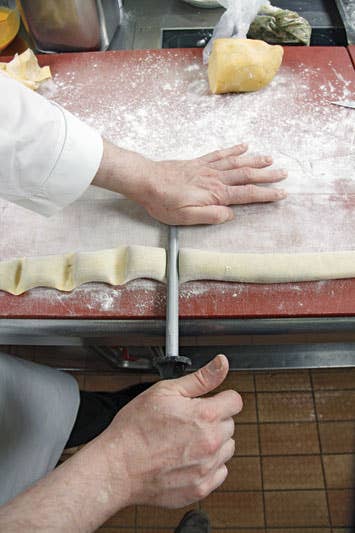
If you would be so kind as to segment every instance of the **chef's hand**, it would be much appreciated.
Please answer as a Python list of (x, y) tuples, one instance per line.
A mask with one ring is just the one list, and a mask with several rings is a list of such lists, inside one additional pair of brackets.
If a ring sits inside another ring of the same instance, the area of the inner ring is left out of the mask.
[(220, 385), (228, 374), (228, 359), (220, 354), (210, 363), (196, 372), (178, 379), (159, 382), (133, 400), (117, 414), (111, 425), (99, 438), (107, 442), (103, 447), (106, 452), (111, 473), (110, 486), (114, 494), (116, 484), (120, 488), (124, 476), (128, 505), (139, 504), (147, 504), (173, 508), (182, 507), (205, 497), (223, 483), (228, 473), (225, 463), (233, 456), (235, 448), (233, 416), (242, 410), (242, 401), (240, 395), (233, 390), (225, 391), (208, 398), (199, 398)]
[(279, 169), (269, 168), (273, 162), (271, 158), (266, 156), (247, 156), (247, 145), (238, 145), (231, 148), (214, 152), (192, 160), (160, 161), (152, 161), (134, 152), (124, 150), (105, 141), (103, 159), (99, 170), (92, 184), (120, 193), (144, 206), (150, 215), (162, 222), (175, 225), (212, 224), (224, 223), (234, 218), (234, 213), (230, 205), (270, 202), (281, 200), (287, 196), (284, 190), (262, 186), (281, 181), (287, 177), (287, 172)]
[(163, 381), (153, 386), (136, 398), (121, 410), (107, 429), (61, 465), (0, 509), (0, 529), (2, 533), (11, 533), (23, 531), (25, 526), (26, 533), (87, 533), (96, 531), (113, 514), (132, 504), (147, 504), (174, 508), (181, 507), (205, 497), (223, 482), (227, 474), (226, 462), (232, 457), (234, 450), (234, 423), (232, 417), (242, 409), (241, 397), (234, 391), (226, 391), (209, 398), (198, 398), (217, 387), (224, 379), (228, 371), (228, 362), (225, 356), (217, 356), (212, 363), (195, 373), (176, 380)]

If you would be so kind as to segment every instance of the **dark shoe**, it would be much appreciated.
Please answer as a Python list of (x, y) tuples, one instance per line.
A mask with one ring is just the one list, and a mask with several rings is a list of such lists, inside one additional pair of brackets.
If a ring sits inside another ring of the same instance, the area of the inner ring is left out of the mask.
[(188, 512), (187, 512), (176, 529), (175, 528), (175, 533), (211, 533), (211, 527), (210, 522), (208, 517), (204, 512), (198, 511), (193, 510)]
[(154, 384), (151, 381), (134, 385), (119, 391), (111, 392), (100, 392), (80, 391), (80, 403), (78, 412), (75, 423), (70, 436), (65, 447), (66, 449), (83, 445), (95, 438), (107, 428), (119, 410), (141, 393)]

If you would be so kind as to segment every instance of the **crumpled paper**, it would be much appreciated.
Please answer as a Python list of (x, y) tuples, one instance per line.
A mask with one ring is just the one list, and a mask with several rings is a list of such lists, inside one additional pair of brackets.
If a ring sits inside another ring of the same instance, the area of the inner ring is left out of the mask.
[(246, 38), (250, 26), (260, 9), (269, 0), (218, 0), (219, 2), (226, 10), (217, 24), (214, 29), (212, 37), (204, 49), (203, 54), (203, 59), (204, 63), (208, 63), (208, 59), (212, 49), (212, 44), (215, 39), (220, 38), (227, 38), (231, 37), (238, 38)]
[(270, 5), (264, 5), (260, 10), (251, 25), (248, 33), (248, 37), (254, 39), (258, 39), (266, 41), (271, 44), (296, 44), (309, 46), (311, 38), (312, 28), (308, 21), (302, 17), (297, 13), (293, 11), (281, 9)]
[(41, 67), (39, 66), (37, 58), (31, 49), (28, 49), (21, 54), (15, 54), (14, 58), (9, 63), (0, 62), (0, 71), (4, 71), (3, 72), (31, 89), (36, 90), (39, 88), (40, 84), (52, 77), (49, 66)]
[(271, 44), (300, 44), (309, 45), (311, 36), (312, 29), (307, 20), (300, 16), (295, 12), (278, 8), (271, 5), (269, 0), (217, 0), (226, 10), (214, 29), (212, 37), (206, 46), (203, 52), (203, 61), (207, 64), (212, 47), (213, 40), (217, 38), (250, 38), (264, 40)]

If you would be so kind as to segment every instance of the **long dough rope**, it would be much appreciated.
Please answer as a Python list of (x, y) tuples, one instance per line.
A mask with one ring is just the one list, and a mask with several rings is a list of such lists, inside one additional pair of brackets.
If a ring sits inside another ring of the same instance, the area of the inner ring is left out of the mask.
[[(121, 285), (136, 278), (149, 278), (162, 282), (166, 282), (166, 254), (163, 248), (139, 246), (122, 246), (118, 248), (99, 251), (16, 259), (0, 262), (0, 289), (15, 295), (19, 295), (34, 287), (44, 287), (55, 288), (62, 291), (70, 291), (84, 283), (93, 282), (102, 282), (112, 285)], [(275, 283), (350, 278), (355, 277), (355, 251), (292, 254), (222, 253), (214, 251), (203, 251), (191, 249), (181, 249), (179, 255), (180, 283), (193, 280), (215, 280), (235, 282), (262, 283)]]
[(220, 253), (212, 251), (202, 251), (190, 249), (181, 249), (179, 256), (180, 282), (202, 279), (209, 280), (219, 280), (235, 282), (264, 283), (276, 283), (300, 281), (311, 281), (348, 278), (355, 277), (355, 251), (289, 254), (291, 253), (262, 254), (256, 253)]

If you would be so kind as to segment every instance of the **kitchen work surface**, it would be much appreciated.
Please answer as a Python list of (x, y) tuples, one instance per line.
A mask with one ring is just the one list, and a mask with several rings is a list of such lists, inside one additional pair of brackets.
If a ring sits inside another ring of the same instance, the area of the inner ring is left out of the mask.
[(353, 62), (355, 68), (355, 45), (352, 45), (348, 47), (348, 50)]
[[(236, 450), (234, 458), (229, 462), (229, 477), (219, 490), (197, 505), (207, 512), (212, 522), (212, 533), (349, 533), (354, 531), (355, 505), (355, 369), (325, 370), (274, 372), (238, 372), (230, 374), (219, 390), (234, 388), (242, 394), (244, 405), (243, 411), (236, 418)], [(11, 347), (11, 353), (51, 366), (63, 361), (68, 366), (83, 366), (88, 373), (76, 374), (81, 389), (89, 390), (116, 390), (151, 378), (139, 373), (124, 374), (111, 372), (109, 367), (89, 356), (83, 349), (36, 347)], [(127, 509), (113, 516), (99, 531), (108, 533), (171, 533), (187, 509), (169, 510), (139, 506)], [(1, 347), (1, 351), (8, 351), (8, 347)]]
[[(213, 96), (209, 94), (205, 68), (201, 63), (201, 50), (118, 52), (56, 55), (41, 57), (41, 64), (50, 63), (54, 78), (42, 91), (46, 96), (52, 98), (101, 131), (103, 135), (119, 145), (158, 159), (193, 157), (240, 142), (247, 142), (252, 153), (272, 154), (277, 166), (287, 168), (290, 176), (282, 185), (289, 193), (289, 198), (278, 204), (235, 207), (236, 220), (230, 224), (216, 227), (185, 228), (181, 230), (181, 246), (228, 252), (293, 253), (355, 250), (354, 111), (331, 105), (331, 101), (350, 98), (354, 89), (355, 73), (346, 48), (286, 48), (283, 67), (271, 85), (262, 92), (239, 95)], [(2, 235), (0, 250), (0, 259), (112, 248), (125, 244), (166, 247), (167, 228), (154, 221), (139, 207), (118, 195), (92, 187), (79, 201), (52, 218), (46, 219), (5, 202), (0, 203)], [(181, 317), (269, 317), (355, 315), (355, 280), (347, 280), (269, 285), (242, 284), (215, 282), (192, 282), (181, 285)], [(2, 292), (0, 296), (0, 317), (117, 318), (156, 318), (164, 315), (165, 286), (149, 280), (139, 280), (122, 287), (109, 287), (102, 284), (85, 285), (67, 294), (49, 289), (35, 289), (18, 298)]]

